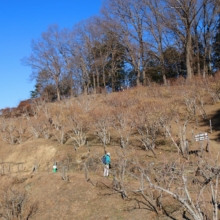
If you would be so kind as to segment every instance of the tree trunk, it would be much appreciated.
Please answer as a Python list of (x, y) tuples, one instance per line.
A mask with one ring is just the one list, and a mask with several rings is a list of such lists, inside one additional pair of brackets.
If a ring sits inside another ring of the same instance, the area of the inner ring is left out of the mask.
[(69, 80), (70, 85), (69, 83), (70, 87), (70, 96), (72, 99), (73, 95), (73, 78), (72, 73), (69, 73), (70, 81)]
[(96, 93), (100, 93), (99, 88), (100, 90), (100, 86), (99, 75), (99, 71), (97, 69), (96, 73), (97, 83), (97, 88)]
[(112, 91), (113, 92), (115, 92), (115, 76), (112, 71), (111, 77)]
[(143, 85), (146, 86), (147, 85), (146, 72), (144, 69), (142, 75), (143, 73)]
[(166, 76), (164, 69), (160, 72), (162, 72), (163, 82), (165, 86), (167, 85), (167, 81)]
[(211, 73), (212, 71), (211, 57), (211, 47), (209, 44), (208, 51), (208, 72)]
[(104, 66), (103, 68), (103, 72), (102, 70), (103, 74), (103, 86), (105, 90), (106, 88), (106, 82), (105, 75)]
[(93, 93), (96, 94), (96, 80), (94, 70), (93, 73), (93, 91), (94, 89)]
[(196, 35), (196, 40), (195, 38), (196, 42), (196, 52), (197, 50), (196, 56), (197, 68), (197, 72), (198, 76), (201, 76), (200, 61), (200, 54), (199, 47), (198, 38), (198, 34), (197, 31), (195, 35)]
[(186, 43), (186, 63), (187, 75), (187, 79), (191, 80), (193, 76), (193, 74), (191, 64), (191, 37), (190, 28), (189, 26), (187, 30)]
[(56, 90), (57, 96), (57, 100), (60, 101), (60, 95), (59, 82), (58, 78), (56, 78), (55, 82), (56, 80)]
[(205, 78), (206, 77), (207, 69), (206, 57), (207, 51), (206, 46), (204, 49), (203, 65), (203, 78)]
[(140, 70), (138, 68), (137, 73), (136, 77), (137, 75), (136, 81), (136, 85), (139, 86), (140, 84)]
[[(164, 57), (162, 53), (162, 49), (160, 50), (161, 52), (160, 51), (161, 54), (160, 59), (162, 64), (161, 69), (161, 73), (163, 78), (163, 82), (165, 86), (167, 85), (167, 81), (166, 77), (165, 68)], [(161, 45), (160, 43), (160, 49), (161, 47), (162, 43)]]
[(84, 81), (83, 88), (83, 94), (86, 95), (88, 94), (87, 87), (86, 83)]

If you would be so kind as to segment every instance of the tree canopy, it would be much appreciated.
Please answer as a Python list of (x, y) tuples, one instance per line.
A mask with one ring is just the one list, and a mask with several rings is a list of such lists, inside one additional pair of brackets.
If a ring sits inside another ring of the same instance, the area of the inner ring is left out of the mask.
[[(32, 42), (32, 53), (27, 57), (23, 58), (23, 64), (31, 66), (33, 71), (31, 77), (36, 80), (36, 90), (31, 93), (33, 97), (44, 94), (49, 89), (55, 93), (52, 97), (60, 100), (62, 96), (71, 96), (83, 93), (98, 93), (104, 90), (116, 91), (125, 86), (130, 87), (138, 85), (142, 85), (147, 86), (153, 81), (167, 85), (167, 79), (182, 76), (188, 80), (192, 79), (196, 75), (201, 75), (205, 78), (207, 74), (214, 74), (220, 67), (220, 48), (219, 50), (220, 22), (219, 17), (220, 11), (220, 7), (217, 0), (160, 0), (156, 1), (148, 0), (106, 0), (103, 5), (101, 15), (93, 17), (74, 25), (72, 29), (65, 28), (61, 30), (57, 25), (49, 26), (39, 39)], [(36, 93), (40, 84), (41, 92)]]

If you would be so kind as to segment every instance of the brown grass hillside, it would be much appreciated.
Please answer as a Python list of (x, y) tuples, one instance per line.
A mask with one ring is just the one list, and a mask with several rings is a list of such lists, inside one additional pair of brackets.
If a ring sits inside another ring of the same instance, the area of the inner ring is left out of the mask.
[[(205, 80), (197, 79), (192, 82), (178, 81), (173, 85), (164, 87), (154, 85), (136, 88), (117, 93), (82, 96), (51, 103), (39, 102), (33, 102), (27, 111), (23, 110), (20, 114), (0, 115), (0, 172), (1, 176), (0, 187), (0, 219), (30, 219), (37, 220), (108, 219), (114, 220), (123, 219), (214, 219), (219, 213), (219, 161), (220, 122), (219, 84), (218, 78)], [(100, 160), (105, 151), (111, 153), (111, 166), (109, 178), (103, 177), (103, 166)], [(209, 140), (195, 142), (195, 135), (200, 133), (208, 133)], [(58, 166), (58, 173), (52, 173), (52, 166), (56, 162)]]

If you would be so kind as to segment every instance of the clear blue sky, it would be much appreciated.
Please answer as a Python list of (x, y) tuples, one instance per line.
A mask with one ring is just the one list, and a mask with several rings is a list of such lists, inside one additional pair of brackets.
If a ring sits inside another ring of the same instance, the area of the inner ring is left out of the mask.
[(73, 25), (94, 15), (98, 15), (103, 0), (0, 0), (0, 109), (8, 107), (16, 107), (20, 101), (30, 98), (30, 91), (34, 89), (34, 82), (30, 82), (29, 77), (31, 73), (31, 68), (21, 65), (21, 59), (26, 56), (29, 56), (31, 52), (31, 40), (40, 38), (42, 33), (47, 30), (48, 26), (56, 23), (61, 28), (72, 28)]

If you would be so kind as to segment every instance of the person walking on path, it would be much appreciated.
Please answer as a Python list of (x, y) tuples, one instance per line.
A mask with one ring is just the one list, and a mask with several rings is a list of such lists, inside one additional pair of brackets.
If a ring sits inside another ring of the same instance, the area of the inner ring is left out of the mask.
[(109, 167), (111, 160), (109, 151), (105, 156), (105, 161), (104, 165), (105, 163), (104, 168), (104, 177), (105, 177), (109, 176)]

